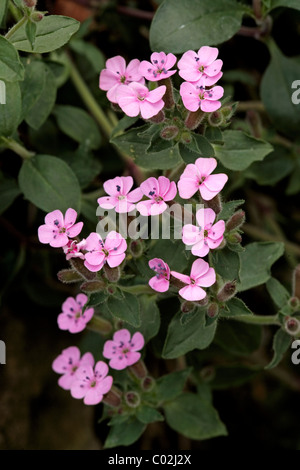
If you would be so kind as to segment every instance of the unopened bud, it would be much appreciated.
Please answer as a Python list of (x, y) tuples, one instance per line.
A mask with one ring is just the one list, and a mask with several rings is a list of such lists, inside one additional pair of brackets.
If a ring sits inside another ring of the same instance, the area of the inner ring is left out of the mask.
[(69, 284), (71, 283), (75, 283), (83, 280), (82, 276), (75, 270), (71, 269), (64, 269), (60, 271), (57, 274), (58, 279), (63, 283)]
[(225, 283), (217, 295), (217, 298), (219, 302), (225, 302), (229, 300), (235, 295), (236, 291), (236, 281), (230, 281), (226, 283)]
[(132, 408), (135, 408), (139, 406), (141, 401), (140, 396), (137, 392), (133, 391), (130, 391), (125, 394), (125, 400), (128, 406)]
[(226, 223), (226, 230), (229, 231), (240, 228), (244, 223), (245, 221), (245, 212), (242, 210), (237, 211), (239, 212), (234, 213)]
[(110, 104), (113, 111), (119, 113), (123, 113), (122, 109), (120, 107), (117, 103), (113, 103), (111, 102)]
[(29, 8), (35, 7), (37, 3), (37, 0), (23, 0), (23, 2), (25, 5), (26, 6)]
[(198, 301), (195, 301), (194, 304), (201, 307), (204, 306), (206, 306), (208, 303), (209, 299), (207, 295), (204, 298)]
[(162, 129), (160, 133), (161, 138), (168, 141), (173, 139), (178, 135), (179, 129), (177, 126), (173, 125), (171, 126), (167, 126)]
[(106, 277), (109, 281), (114, 283), (119, 281), (121, 275), (121, 271), (119, 266), (112, 268), (108, 266), (109, 265), (105, 263), (103, 269), (104, 267), (104, 272)]
[(300, 323), (298, 319), (294, 318), (288, 318), (285, 322), (284, 327), (287, 333), (293, 336), (298, 335), (300, 332)]
[(101, 291), (106, 287), (106, 284), (104, 280), (100, 279), (98, 280), (86, 281), (80, 286), (82, 291), (86, 293), (93, 293)]
[(182, 133), (181, 131), (180, 138), (182, 143), (186, 144), (190, 144), (192, 141), (192, 136), (190, 132), (188, 131), (183, 131)]
[(167, 79), (162, 79), (159, 84), (161, 85), (165, 85), (166, 87), (166, 91), (163, 97), (162, 98), (165, 104), (166, 109), (171, 109), (173, 108), (175, 104), (173, 91), (173, 87), (172, 82), (170, 78), (165, 78)]
[(142, 240), (132, 240), (129, 246), (129, 250), (130, 252), (134, 258), (138, 258), (143, 254), (144, 250), (144, 244)]
[(218, 214), (220, 213), (222, 209), (222, 205), (220, 196), (218, 193), (214, 198), (208, 201), (205, 201), (205, 206), (212, 209), (216, 214)]
[(147, 392), (150, 392), (153, 388), (155, 384), (155, 380), (152, 377), (148, 376), (147, 377), (146, 376), (142, 382), (142, 389)]
[(114, 295), (118, 290), (117, 286), (113, 285), (109, 285), (107, 288), (107, 291), (109, 295)]
[(185, 126), (189, 129), (193, 130), (197, 128), (201, 123), (204, 118), (205, 114), (200, 108), (198, 110), (194, 112), (190, 111), (185, 121)]
[(214, 318), (218, 315), (219, 309), (218, 304), (214, 302), (210, 303), (207, 310), (207, 314), (210, 318)]
[(242, 242), (242, 236), (237, 232), (231, 232), (233, 233), (229, 233), (226, 237), (227, 241), (232, 244), (238, 244)]
[(181, 281), (175, 277), (171, 274), (170, 278), (170, 282), (171, 286), (173, 286), (179, 289), (180, 289), (186, 286), (186, 284), (185, 284)]
[(121, 404), (121, 398), (122, 394), (120, 390), (113, 386), (108, 393), (104, 395), (102, 401), (106, 404), (113, 407), (119, 407)]
[(194, 303), (189, 301), (186, 301), (181, 304), (181, 309), (182, 313), (189, 313), (195, 309), (195, 307)]
[(164, 121), (165, 119), (165, 115), (163, 111), (161, 109), (156, 115), (148, 119), (147, 120), (153, 123), (160, 123)]
[(295, 310), (299, 310), (300, 308), (300, 302), (298, 298), (296, 297), (291, 297), (288, 302), (288, 303), (291, 308)]
[(218, 127), (222, 125), (224, 120), (223, 117), (222, 113), (218, 110), (219, 111), (215, 111), (209, 114), (208, 118), (208, 122), (210, 126), (214, 127)]
[(36, 11), (31, 14), (30, 19), (34, 22), (40, 22), (44, 17), (44, 13), (37, 11)]
[(293, 276), (293, 296), (298, 298), (299, 300), (300, 298), (300, 265), (299, 265), (294, 269)]
[(95, 279), (97, 273), (89, 271), (86, 267), (85, 268), (84, 262), (82, 259), (78, 258), (71, 258), (69, 261), (71, 265), (83, 278), (87, 280), (91, 280)]
[(141, 360), (139, 360), (139, 361), (129, 367), (129, 369), (137, 378), (142, 379), (146, 377), (147, 375), (147, 369), (143, 361)]
[(215, 368), (212, 366), (206, 366), (208, 367), (204, 367), (200, 372), (200, 376), (202, 380), (206, 382), (210, 382), (215, 376)]

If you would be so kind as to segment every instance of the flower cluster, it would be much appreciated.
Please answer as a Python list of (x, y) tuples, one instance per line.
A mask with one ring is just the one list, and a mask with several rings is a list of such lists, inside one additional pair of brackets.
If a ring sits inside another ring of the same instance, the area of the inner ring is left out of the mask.
[[(120, 56), (113, 57), (106, 61), (106, 68), (100, 72), (99, 88), (107, 92), (107, 98), (113, 103), (118, 104), (124, 113), (129, 116), (134, 117), (140, 114), (142, 118), (149, 119), (158, 114), (166, 106), (163, 98), (167, 89), (165, 80), (176, 73), (174, 68), (177, 58), (173, 53), (155, 52), (150, 56), (150, 62), (145, 60), (141, 62), (137, 59), (130, 61), (127, 67), (124, 58)], [(196, 53), (190, 50), (184, 53), (178, 62), (179, 76), (185, 80), (180, 87), (180, 94), (185, 108), (193, 112), (200, 109), (204, 112), (214, 112), (222, 106), (220, 100), (225, 92), (221, 86), (213, 86), (222, 76), (221, 70), (223, 62), (218, 57), (218, 48), (203, 46)], [(149, 89), (145, 84), (145, 79), (150, 82), (158, 82), (163, 81), (161, 85), (157, 83), (157, 87)]]

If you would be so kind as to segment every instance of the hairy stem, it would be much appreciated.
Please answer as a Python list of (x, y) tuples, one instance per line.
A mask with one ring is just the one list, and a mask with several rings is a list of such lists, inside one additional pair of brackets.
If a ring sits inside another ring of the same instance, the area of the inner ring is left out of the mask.
[(9, 39), (22, 25), (26, 23), (28, 17), (24, 16), (9, 30), (5, 36), (6, 39)]

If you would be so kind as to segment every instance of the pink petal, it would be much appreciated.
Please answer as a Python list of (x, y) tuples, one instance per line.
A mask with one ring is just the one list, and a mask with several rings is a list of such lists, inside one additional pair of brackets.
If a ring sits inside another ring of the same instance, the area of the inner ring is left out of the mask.
[(66, 233), (68, 237), (73, 238), (77, 236), (81, 231), (83, 227), (83, 222), (78, 222), (78, 223), (74, 225), (66, 230)]
[[(209, 268), (207, 272), (202, 275), (197, 277), (196, 282), (198, 286), (207, 287), (211, 286), (212, 285), (216, 282), (216, 274), (214, 269), (213, 268)], [(204, 260), (199, 260), (202, 261)]]
[(127, 363), (127, 366), (130, 366), (134, 364), (139, 361), (140, 357), (141, 359), (141, 354), (138, 352), (131, 351), (126, 354), (127, 358), (125, 358)]
[(95, 405), (101, 402), (103, 398), (103, 393), (102, 395), (101, 390), (98, 390), (96, 385), (96, 387), (90, 388), (87, 392), (85, 396), (83, 401), (85, 405)]
[(110, 388), (111, 389), (113, 382), (113, 378), (110, 376), (108, 376), (104, 378), (98, 385), (99, 391), (100, 389), (103, 394), (104, 395), (109, 392)]
[(87, 364), (83, 364), (85, 365), (79, 365), (81, 366), (77, 369), (75, 374), (77, 379), (80, 380), (88, 380), (93, 378), (94, 376), (94, 371), (92, 366)]
[(162, 277), (158, 278), (155, 276), (149, 280), (149, 284), (152, 289), (158, 292), (164, 292), (168, 291), (169, 287), (169, 281), (166, 279)]
[(121, 194), (122, 195), (127, 195), (132, 187), (133, 185), (133, 178), (131, 176), (127, 176), (125, 177), (121, 177), (122, 182), (123, 184), (123, 188)]
[(118, 103), (118, 95), (120, 87), (123, 86), (121, 83), (117, 82), (113, 87), (109, 89), (106, 95), (108, 100), (113, 103)]
[(176, 184), (173, 180), (170, 185), (169, 189), (165, 195), (164, 196), (164, 200), (166, 201), (173, 200), (175, 197), (177, 193), (177, 189)]
[[(202, 240), (203, 236), (200, 231), (198, 227), (191, 224), (188, 224), (183, 227), (182, 232), (182, 240), (185, 245), (193, 245), (201, 240)], [(203, 229), (203, 224), (202, 227)]]
[(133, 351), (137, 351), (141, 350), (144, 346), (145, 343), (143, 335), (139, 332), (137, 332), (132, 336), (131, 343), (131, 350)]
[(205, 86), (209, 87), (210, 86), (214, 85), (223, 75), (223, 72), (220, 71), (219, 73), (211, 77), (206, 75), (205, 76)]
[(216, 240), (223, 236), (225, 229), (225, 223), (223, 220), (219, 220), (215, 225), (213, 225), (209, 233), (209, 238), (213, 240)]
[(217, 164), (217, 162), (215, 158), (198, 158), (195, 162), (195, 164), (201, 176), (205, 176), (206, 177), (211, 174), (214, 169), (216, 168)]
[[(153, 81), (154, 79), (153, 69), (154, 71), (155, 69), (155, 68), (151, 62), (145, 60), (140, 63), (139, 72), (148, 80)], [(150, 73), (149, 71), (150, 69)]]
[(72, 385), (76, 379), (75, 375), (73, 374), (66, 374), (62, 376), (61, 376), (58, 381), (59, 386), (65, 390), (70, 390)]
[(81, 380), (75, 379), (72, 384), (71, 387), (71, 395), (72, 397), (77, 399), (81, 399), (86, 395), (87, 391), (87, 385), (82, 382)]
[(200, 104), (199, 101), (199, 92), (196, 88), (195, 86), (188, 82), (183, 82), (180, 87), (180, 94), (182, 98), (184, 106), (189, 110), (193, 112), (194, 112), (199, 109)]
[(53, 230), (54, 230), (51, 226), (47, 225), (41, 225), (38, 229), (38, 237), (40, 242), (44, 244), (48, 244), (52, 240), (54, 235)]
[(106, 63), (106, 68), (111, 71), (118, 74), (118, 75), (123, 76), (125, 75), (126, 68), (126, 64), (125, 59), (121, 56), (117, 55), (119, 56), (116, 56), (107, 60)]
[(98, 250), (100, 246), (100, 245), (99, 241), (103, 239), (97, 234), (99, 233), (93, 232), (86, 238), (86, 244), (85, 248), (87, 251)]
[(171, 275), (176, 278), (180, 280), (184, 283), (186, 284), (190, 284), (191, 282), (190, 276), (179, 273), (175, 271), (171, 271)]
[(139, 71), (140, 62), (138, 59), (134, 59), (130, 61), (126, 69), (126, 75), (127, 79), (134, 82), (139, 82), (140, 80), (143, 85), (144, 81), (142, 75)]
[(204, 240), (201, 240), (201, 241), (193, 246), (191, 251), (194, 256), (203, 257), (207, 255), (209, 251), (209, 246), (204, 243)]
[(73, 322), (74, 321), (73, 318), (69, 318), (68, 315), (69, 314), (62, 313), (58, 315), (57, 319), (58, 327), (62, 330), (69, 330), (70, 326)]
[(158, 181), (158, 195), (164, 198), (165, 194), (169, 191), (171, 183), (169, 179), (164, 176), (159, 176)]
[(196, 219), (199, 226), (204, 230), (207, 225), (212, 224), (213, 224), (214, 220), (215, 220), (216, 216), (215, 212), (210, 208), (202, 208), (198, 210), (196, 214)]
[(218, 247), (222, 242), (223, 240), (223, 236), (218, 239), (213, 239), (209, 237), (211, 236), (208, 236), (206, 241), (207, 241), (208, 246), (210, 249), (214, 249)]
[(162, 85), (151, 91), (149, 93), (147, 97), (147, 102), (154, 104), (160, 101), (164, 95), (166, 91), (166, 86), (164, 85)]
[(75, 224), (77, 217), (77, 213), (74, 209), (70, 208), (66, 211), (64, 219), (64, 225), (67, 229), (69, 225), (71, 226)]
[(117, 255), (110, 254), (108, 258), (107, 259), (107, 264), (112, 268), (119, 266), (123, 261), (125, 258), (125, 253)]
[(201, 259), (197, 259), (197, 260), (193, 262), (191, 270), (191, 275), (189, 276), (195, 280), (204, 275), (209, 269), (209, 264), (205, 261)]
[(89, 263), (85, 260), (84, 264), (87, 269), (92, 272), (97, 272), (102, 269), (105, 262), (105, 258), (99, 265), (94, 265)]
[(118, 97), (118, 103), (121, 108), (125, 114), (131, 117), (135, 117), (139, 115), (140, 109), (140, 102), (137, 101), (137, 97), (132, 95), (124, 96), (124, 93), (122, 97)]
[(218, 174), (210, 175), (204, 180), (203, 184), (206, 188), (212, 191), (218, 191), (218, 192), (222, 190), (228, 179), (228, 175), (220, 173)]
[(190, 199), (196, 192), (199, 188), (198, 183), (197, 185), (197, 180), (189, 178), (181, 177), (177, 185), (178, 185), (178, 189), (180, 197), (184, 199)]
[(79, 349), (75, 346), (72, 346), (62, 351), (62, 354), (60, 355), (53, 361), (52, 366), (53, 370), (58, 373), (65, 374), (67, 370), (63, 368), (67, 366), (70, 360), (74, 364), (78, 363), (78, 362), (80, 358), (80, 353)]
[(107, 69), (103, 69), (100, 74), (99, 84), (99, 88), (102, 90), (107, 91), (111, 89), (115, 86), (120, 84), (120, 77), (116, 73), (112, 71)]
[(140, 109), (141, 115), (144, 119), (148, 119), (158, 114), (160, 110), (164, 107), (164, 103), (162, 99), (154, 103), (149, 102), (145, 100), (140, 102)]
[[(103, 187), (106, 193), (111, 196), (119, 196), (120, 194), (124, 194), (122, 193), (123, 187), (123, 181), (121, 177), (116, 177), (112, 179), (110, 179), (104, 182)], [(119, 192), (117, 187), (121, 188), (120, 189)]]
[(105, 254), (101, 252), (89, 252), (85, 254), (85, 258), (88, 264), (95, 266), (105, 262)]
[(88, 299), (88, 298), (85, 294), (81, 293), (76, 296), (76, 301), (79, 306), (82, 307), (87, 303)]
[(115, 207), (115, 211), (118, 213), (126, 213), (130, 212), (135, 209), (135, 205), (128, 202), (126, 201), (128, 200), (124, 199), (122, 200), (118, 200)]
[(170, 53), (169, 52), (166, 56), (165, 67), (167, 70), (173, 67), (175, 64), (177, 60), (177, 58), (174, 54)]
[(82, 317), (85, 323), (88, 323), (90, 321), (94, 314), (94, 309), (92, 308), (88, 308), (90, 309), (86, 309)]
[(113, 369), (118, 370), (122, 370), (126, 368), (127, 366), (127, 362), (122, 354), (121, 359), (119, 359), (119, 356), (112, 358), (109, 362), (109, 366)]
[(95, 373), (96, 371), (99, 377), (100, 375), (104, 378), (108, 373), (109, 369), (106, 363), (102, 361), (98, 361), (95, 365)]
[(124, 342), (122, 343), (127, 343), (130, 341), (131, 337), (130, 332), (126, 329), (123, 329), (116, 331), (113, 336), (113, 340), (117, 343)]
[(205, 68), (205, 74), (210, 77), (212, 77), (216, 75), (220, 72), (221, 69), (223, 64), (222, 60), (218, 59), (219, 60), (216, 60)]
[(196, 182), (197, 180), (200, 175), (200, 174), (196, 165), (194, 164), (188, 164), (185, 168), (184, 172), (182, 173), (181, 177), (195, 179)]
[(105, 249), (110, 252), (111, 255), (123, 253), (127, 248), (127, 244), (125, 240), (120, 233), (119, 233), (115, 231), (110, 231), (112, 232), (109, 232), (105, 240), (104, 245)]
[(52, 239), (49, 244), (50, 244), (51, 247), (55, 247), (56, 248), (65, 246), (68, 242), (69, 241), (68, 236), (64, 233), (58, 233), (55, 238)]
[(157, 179), (153, 177), (150, 177), (143, 182), (141, 183), (140, 188), (142, 190), (143, 194), (149, 198), (150, 198), (154, 197), (149, 193), (152, 193), (154, 190), (155, 195), (159, 195), (159, 184)]
[(220, 191), (210, 191), (203, 183), (199, 188), (200, 193), (203, 200), (208, 201), (214, 198), (219, 192)]
[(86, 352), (82, 357), (80, 361), (80, 365), (84, 365), (87, 364), (92, 366), (93, 368), (94, 364), (94, 359), (93, 355), (89, 352)]
[(137, 202), (143, 197), (143, 193), (141, 189), (140, 188), (136, 188), (127, 195), (127, 201), (131, 203), (133, 203)]
[(201, 65), (208, 65), (215, 61), (217, 57), (219, 52), (217, 48), (212, 47), (208, 46), (202, 46), (198, 51), (198, 55), (200, 59)]
[(75, 319), (71, 324), (70, 322), (69, 329), (68, 327), (70, 333), (74, 334), (78, 333), (82, 331), (86, 328), (86, 322), (84, 321), (82, 317), (80, 318), (78, 318), (76, 322)]
[(197, 54), (193, 51), (189, 50), (190, 51), (185, 52), (182, 57), (177, 64), (179, 69), (179, 75), (185, 80), (194, 82), (197, 81), (202, 74), (201, 73), (198, 69), (196, 58), (197, 58)]
[(147, 201), (142, 201), (137, 204), (136, 206), (137, 210), (141, 213), (142, 216), (158, 215), (162, 213), (168, 208), (167, 204), (163, 201), (161, 201), (157, 203), (155, 201), (151, 200), (145, 200)]
[(200, 107), (203, 112), (213, 112), (217, 110), (221, 107), (221, 103), (220, 101), (216, 101), (202, 100), (201, 103)]
[(112, 196), (105, 196), (97, 199), (99, 206), (105, 209), (113, 209), (116, 205), (118, 201), (118, 200), (116, 197)]
[(206, 292), (200, 287), (195, 285), (189, 285), (184, 287), (179, 290), (179, 293), (185, 300), (196, 301), (202, 300), (206, 296)]
[[(61, 227), (65, 226), (64, 225), (64, 220), (62, 212), (59, 210), (54, 210), (46, 215), (45, 217), (45, 221), (46, 225), (49, 225), (54, 228)], [(58, 225), (53, 222), (57, 222), (58, 220)]]
[(102, 353), (105, 358), (109, 359), (114, 357), (116, 353), (114, 347), (116, 347), (116, 342), (111, 340), (107, 340), (104, 345), (103, 353)]
[[(216, 86), (210, 89), (211, 90), (206, 91), (204, 95), (206, 100), (214, 101), (218, 100), (223, 97), (224, 92), (224, 88), (220, 86)], [(210, 96), (211, 95), (213, 96)]]

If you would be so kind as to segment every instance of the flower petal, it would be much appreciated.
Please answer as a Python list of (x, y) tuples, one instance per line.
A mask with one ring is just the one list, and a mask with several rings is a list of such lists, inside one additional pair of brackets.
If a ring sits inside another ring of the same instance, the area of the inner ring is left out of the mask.
[(196, 280), (202, 276), (207, 272), (209, 268), (209, 264), (205, 261), (201, 259), (198, 259), (193, 262), (191, 270), (191, 275), (189, 276), (195, 280)]
[(212, 285), (216, 282), (216, 274), (214, 269), (213, 268), (209, 268), (207, 272), (202, 275), (198, 277), (197, 276), (196, 282), (198, 286), (207, 287), (211, 286)]
[(179, 290), (179, 293), (185, 300), (196, 301), (202, 300), (206, 296), (206, 292), (200, 287), (196, 285), (189, 285), (184, 287)]
[(206, 177), (212, 173), (216, 167), (217, 166), (217, 162), (215, 158), (198, 158), (195, 162), (195, 164), (197, 168), (200, 175)]
[(131, 343), (131, 348), (133, 351), (137, 351), (141, 350), (144, 346), (145, 342), (144, 340), (144, 336), (139, 332), (137, 332), (132, 336)]

